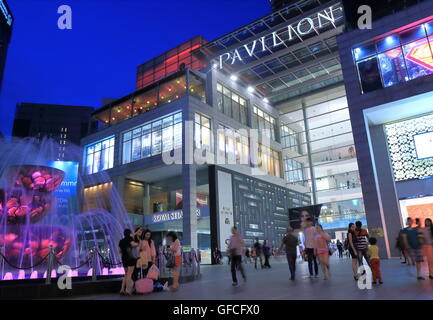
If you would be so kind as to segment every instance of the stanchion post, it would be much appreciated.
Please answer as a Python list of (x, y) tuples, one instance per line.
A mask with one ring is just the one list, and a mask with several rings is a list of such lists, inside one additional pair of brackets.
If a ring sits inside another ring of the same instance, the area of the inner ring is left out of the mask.
[(46, 279), (45, 283), (47, 284), (51, 284), (51, 275), (53, 267), (53, 263), (54, 255), (53, 247), (54, 246), (50, 245), (49, 250), (47, 264), (47, 272)]
[(5, 261), (3, 257), (5, 256), (5, 248), (3, 245), (0, 249), (1, 255), (1, 260), (0, 269), (1, 267), (0, 279), (1, 281), (4, 277), (4, 271), (5, 265)]
[(97, 279), (97, 274), (98, 256), (97, 249), (95, 248), (93, 249), (92, 268), (92, 282), (95, 282)]

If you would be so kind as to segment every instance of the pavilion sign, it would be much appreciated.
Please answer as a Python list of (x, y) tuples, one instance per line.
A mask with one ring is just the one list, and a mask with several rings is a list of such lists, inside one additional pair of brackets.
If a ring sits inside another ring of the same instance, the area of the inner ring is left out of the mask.
[[(333, 6), (331, 6), (317, 13), (313, 16), (303, 18), (296, 23), (291, 24), (287, 26), (288, 39), (284, 40), (277, 34), (282, 30), (272, 32), (238, 48), (233, 51), (222, 54), (218, 57), (218, 65), (219, 69), (223, 69), (223, 64), (226, 63), (233, 65), (237, 61), (243, 61), (243, 57), (247, 56), (252, 57), (255, 53), (267, 51), (267, 45), (271, 49), (283, 45), (287, 42), (292, 41), (295, 37), (303, 41), (302, 36), (309, 35), (312, 31), (316, 32), (331, 23), (334, 28), (338, 28), (335, 23), (338, 18), (334, 16), (334, 10), (338, 10), (342, 11), (342, 7), (333, 8)], [(271, 45), (265, 43), (270, 39)]]

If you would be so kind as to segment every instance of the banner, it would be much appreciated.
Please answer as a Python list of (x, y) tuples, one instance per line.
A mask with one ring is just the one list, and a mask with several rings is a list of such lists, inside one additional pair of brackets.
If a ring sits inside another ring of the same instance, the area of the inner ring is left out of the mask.
[(231, 236), (231, 229), (234, 224), (233, 204), (232, 185), (232, 175), (228, 173), (222, 171), (218, 171), (217, 182), (218, 180), (218, 206), (219, 210), (218, 215), (218, 230), (219, 248), (222, 252), (226, 251), (227, 247), (226, 242)]

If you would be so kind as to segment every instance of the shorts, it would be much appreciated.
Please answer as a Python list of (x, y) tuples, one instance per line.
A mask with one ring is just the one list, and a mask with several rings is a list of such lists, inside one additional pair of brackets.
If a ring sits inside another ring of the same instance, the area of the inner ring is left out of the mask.
[(423, 253), (422, 249), (414, 249), (410, 248), (409, 250), (409, 254), (413, 262), (420, 263), (424, 261), (423, 256), (424, 256)]
[(317, 248), (316, 251), (317, 255), (320, 256), (329, 256), (329, 249), (327, 248)]
[(133, 267), (137, 266), (136, 265), (137, 259), (125, 259), (127, 260), (122, 260), (122, 264), (124, 268)]
[(175, 256), (175, 267), (180, 267), (181, 265), (181, 256), (179, 255), (180, 256)]

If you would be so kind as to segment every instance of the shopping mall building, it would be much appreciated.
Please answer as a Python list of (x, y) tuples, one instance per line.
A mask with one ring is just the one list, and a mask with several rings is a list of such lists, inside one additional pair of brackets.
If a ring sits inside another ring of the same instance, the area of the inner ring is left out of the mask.
[[(80, 170), (85, 174), (82, 184), (82, 205), (85, 210), (102, 205), (109, 211), (113, 201), (121, 200), (135, 225), (147, 225), (158, 238), (170, 229), (182, 234), (182, 242), (207, 254), (216, 248), (224, 250), (231, 226), (236, 225), (250, 245), (255, 237), (278, 246), (289, 222), (289, 209), (321, 204), (319, 221), (333, 238), (343, 239), (349, 222), (361, 220), (382, 243), (384, 257), (394, 255), (395, 237), (412, 205), (428, 206), (430, 180), (424, 178), (431, 175), (431, 150), (422, 146), (429, 142), (433, 116), (429, 118), (429, 78), (423, 76), (433, 72), (433, 64), (429, 45), (428, 12), (433, 13), (432, 2), (400, 11), (400, 18), (388, 17), (378, 20), (378, 27), (371, 30), (345, 30), (344, 9), (339, 1), (304, 0), (298, 1), (210, 42), (197, 37), (137, 67), (136, 91), (95, 111), (92, 117), (100, 123), (99, 130), (81, 140), (84, 154)], [(413, 26), (425, 31), (413, 31), (405, 38), (400, 35)], [(206, 156), (207, 161), (199, 161), (190, 156), (196, 149), (201, 160)], [(109, 181), (101, 178), (100, 172), (106, 172)], [(113, 198), (113, 184), (120, 194)], [(390, 45), (389, 36), (399, 45)], [(103, 204), (99, 201), (101, 194), (106, 198)]]

